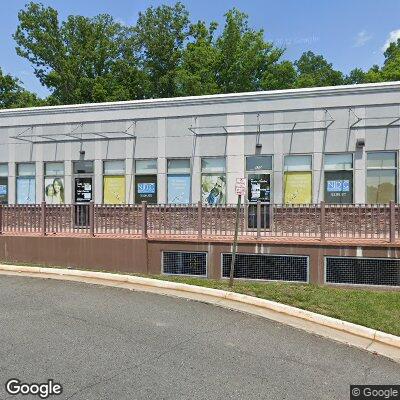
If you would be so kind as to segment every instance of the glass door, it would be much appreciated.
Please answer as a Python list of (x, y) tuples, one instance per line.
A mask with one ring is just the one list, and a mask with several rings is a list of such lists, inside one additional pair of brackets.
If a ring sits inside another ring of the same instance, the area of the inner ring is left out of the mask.
[(264, 173), (254, 174), (247, 174), (248, 196), (248, 228), (253, 229), (257, 229), (257, 202), (261, 202), (261, 228), (265, 229), (270, 227), (270, 214), (269, 210), (271, 197), (271, 173)]
[(74, 211), (75, 227), (88, 227), (90, 223), (89, 204), (93, 198), (93, 176), (81, 176), (74, 178), (74, 201), (75, 199)]

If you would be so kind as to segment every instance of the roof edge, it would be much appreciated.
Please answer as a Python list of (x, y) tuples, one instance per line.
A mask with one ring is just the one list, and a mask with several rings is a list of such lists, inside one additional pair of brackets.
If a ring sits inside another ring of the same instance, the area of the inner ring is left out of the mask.
[(247, 92), (210, 95), (178, 97), (124, 101), (95, 103), (87, 103), (67, 105), (4, 109), (0, 111), (0, 117), (6, 117), (16, 115), (49, 114), (64, 112), (108, 111), (124, 109), (191, 105), (200, 104), (206, 104), (232, 102), (243, 101), (286, 99), (302, 97), (311, 97), (344, 94), (351, 94), (357, 92), (363, 93), (385, 91), (392, 89), (400, 91), (400, 81), (387, 82), (362, 84), (319, 87), (265, 91)]

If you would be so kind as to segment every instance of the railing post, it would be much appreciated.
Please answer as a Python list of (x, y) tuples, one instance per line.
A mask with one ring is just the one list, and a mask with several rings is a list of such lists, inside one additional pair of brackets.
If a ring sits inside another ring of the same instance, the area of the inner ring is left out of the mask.
[(201, 201), (199, 201), (198, 204), (198, 209), (197, 222), (198, 238), (202, 238), (202, 232), (203, 228), (202, 221), (203, 217), (202, 219), (203, 206)]
[(142, 238), (147, 238), (147, 203), (146, 201), (142, 201)]
[(325, 203), (326, 202), (322, 201), (320, 203), (320, 229), (321, 241), (325, 240), (325, 227), (326, 229), (325, 220)]
[(94, 237), (95, 235), (95, 219), (94, 221), (95, 215), (95, 211), (94, 202), (92, 199), (89, 204), (89, 222), (90, 232), (90, 236)]
[(389, 224), (390, 232), (390, 243), (394, 243), (396, 238), (395, 221), (395, 203), (394, 201), (390, 201), (390, 206), (389, 204), (390, 210), (390, 226)]
[(257, 200), (256, 216), (257, 238), (260, 238), (261, 234), (261, 204), (260, 200)]
[(268, 205), (269, 221), (269, 225), (268, 227), (271, 232), (272, 232), (274, 221), (274, 212), (273, 214), (274, 208), (273, 210), (274, 205), (270, 200), (270, 203)]
[(46, 235), (46, 202), (44, 201), (42, 201), (41, 206), (41, 235), (44, 236)]
[(3, 206), (4, 205), (0, 204), (0, 236), (3, 232)]

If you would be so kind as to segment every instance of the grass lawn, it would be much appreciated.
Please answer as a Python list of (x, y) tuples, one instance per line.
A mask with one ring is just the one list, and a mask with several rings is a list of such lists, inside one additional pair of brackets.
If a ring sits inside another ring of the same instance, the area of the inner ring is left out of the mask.
[[(351, 288), (344, 288), (328, 286), (320, 286), (309, 284), (299, 284), (268, 282), (249, 282), (236, 280), (232, 291), (274, 301), (344, 320), (375, 329), (400, 336), (400, 291), (382, 291)], [(228, 280), (215, 280), (200, 278), (163, 275), (155, 275), (149, 276), (139, 275), (156, 279), (178, 282), (218, 289), (229, 290)], [(50, 267), (43, 265), (37, 265), (29, 264), (31, 266)], [(12, 264), (11, 262), (5, 262), (0, 260), (1, 263)], [(29, 265), (20, 262), (19, 265)]]
[[(308, 284), (270, 283), (235, 281), (232, 291), (282, 303), (351, 322), (396, 335), (400, 336), (400, 291), (378, 291), (342, 288), (327, 286), (320, 286)], [(151, 277), (153, 278), (202, 286), (218, 289), (229, 290), (228, 281), (221, 281), (198, 278), (174, 276), (157, 275)]]

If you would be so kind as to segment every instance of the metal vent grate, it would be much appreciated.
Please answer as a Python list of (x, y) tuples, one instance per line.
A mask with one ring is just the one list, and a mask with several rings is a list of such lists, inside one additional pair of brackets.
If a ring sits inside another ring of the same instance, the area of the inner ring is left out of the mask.
[(207, 276), (207, 252), (193, 252), (171, 251), (163, 251), (162, 262), (162, 270), (164, 274), (184, 275)]
[(326, 257), (325, 262), (325, 279), (326, 283), (350, 284), (369, 285), (396, 286), (400, 286), (400, 259), (372, 258), (335, 257)]
[[(308, 268), (309, 260), (307, 256), (270, 255), (260, 254), (236, 254), (234, 276), (236, 278), (251, 279), (268, 280), (289, 281), (308, 282)], [(222, 254), (222, 277), (229, 277), (232, 254)]]

